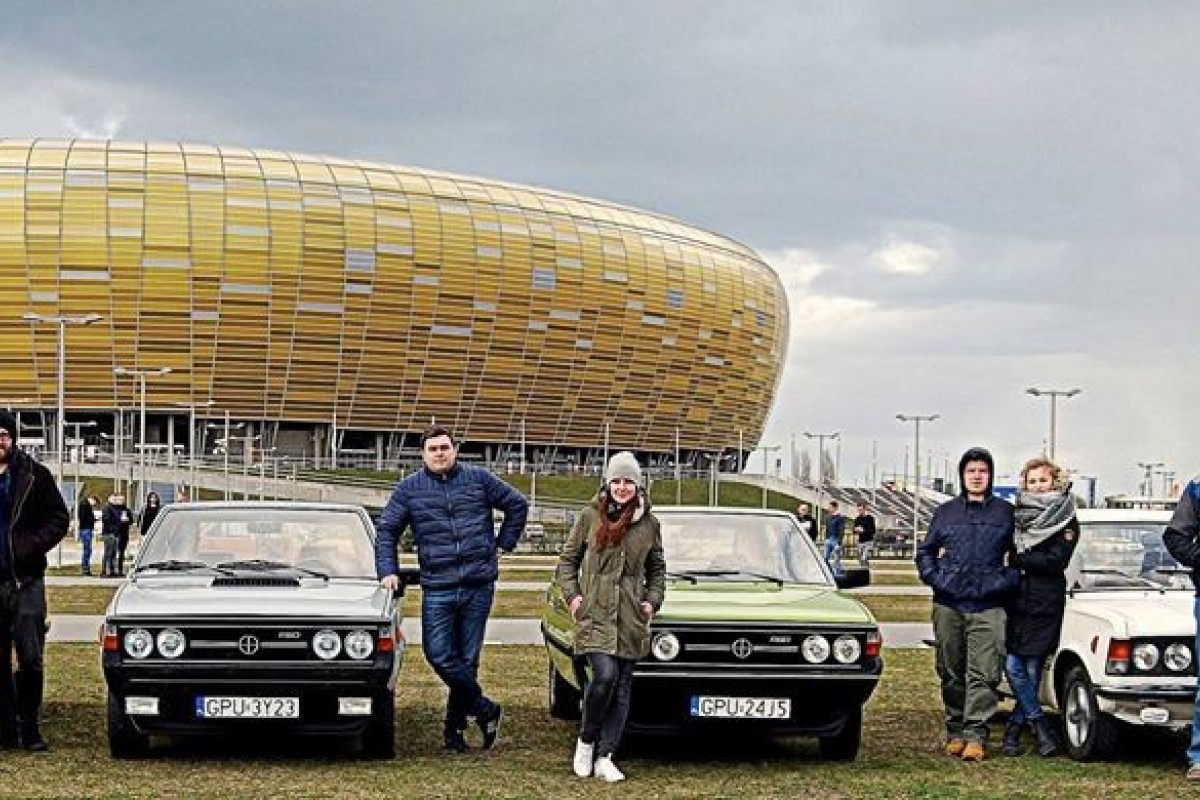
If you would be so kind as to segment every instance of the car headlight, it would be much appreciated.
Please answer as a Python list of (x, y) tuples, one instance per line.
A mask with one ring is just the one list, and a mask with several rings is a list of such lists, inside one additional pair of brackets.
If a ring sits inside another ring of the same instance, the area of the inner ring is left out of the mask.
[(124, 647), (127, 654), (136, 659), (144, 659), (153, 653), (154, 640), (149, 631), (142, 629), (134, 629), (127, 632), (124, 637)]
[(801, 651), (805, 660), (811, 663), (821, 663), (827, 660), (830, 654), (830, 646), (828, 641), (824, 636), (813, 634), (804, 639), (801, 646)]
[(851, 664), (857, 662), (861, 654), (862, 650), (861, 646), (856, 637), (849, 635), (841, 635), (834, 641), (833, 648), (833, 654), (836, 661), (842, 664)]
[(312, 643), (313, 650), (318, 657), (323, 660), (331, 660), (335, 658), (340, 654), (342, 647), (342, 641), (336, 632), (326, 629), (320, 631), (314, 635)]
[(345, 652), (351, 659), (358, 660), (362, 660), (368, 658), (371, 654), (373, 650), (373, 639), (371, 634), (363, 630), (356, 630), (349, 633), (345, 636), (344, 644)]
[(1160, 652), (1157, 646), (1151, 643), (1141, 643), (1134, 647), (1132, 653), (1132, 660), (1134, 665), (1138, 670), (1149, 671), (1154, 669), (1159, 663)]
[(1164, 652), (1163, 661), (1167, 669), (1176, 672), (1182, 672), (1186, 670), (1191, 666), (1193, 657), (1191, 649), (1186, 643), (1175, 643), (1168, 646)]
[(681, 648), (679, 640), (673, 633), (667, 632), (662, 632), (653, 637), (651, 649), (653, 654), (659, 661), (669, 661), (674, 659), (679, 655)]
[(178, 658), (184, 651), (186, 644), (186, 639), (183, 633), (176, 629), (166, 629), (158, 633), (157, 638), (157, 645), (159, 653), (166, 658), (171, 659)]

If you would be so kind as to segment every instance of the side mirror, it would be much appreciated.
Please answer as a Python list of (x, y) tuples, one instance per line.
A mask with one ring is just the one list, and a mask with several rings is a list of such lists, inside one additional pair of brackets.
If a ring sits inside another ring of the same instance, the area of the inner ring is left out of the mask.
[(843, 573), (839, 575), (835, 575), (835, 580), (839, 589), (848, 589), (867, 586), (870, 584), (870, 572), (868, 568), (858, 567), (851, 567), (845, 569)]
[(418, 567), (407, 567), (403, 566), (398, 568), (397, 573), (399, 580), (399, 585), (393, 594), (396, 597), (403, 597), (408, 586), (413, 585), (419, 585), (420, 571)]

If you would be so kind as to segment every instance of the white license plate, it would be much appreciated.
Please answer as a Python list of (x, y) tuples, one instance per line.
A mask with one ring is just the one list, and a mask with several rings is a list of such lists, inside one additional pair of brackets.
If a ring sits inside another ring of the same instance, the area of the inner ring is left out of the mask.
[(692, 696), (690, 704), (690, 714), (694, 717), (762, 719), (790, 719), (790, 698), (768, 698), (713, 696)]
[(295, 697), (250, 697), (228, 696), (197, 696), (195, 700), (195, 713), (198, 718), (231, 719), (254, 719), (297, 718), (299, 714), (299, 699)]

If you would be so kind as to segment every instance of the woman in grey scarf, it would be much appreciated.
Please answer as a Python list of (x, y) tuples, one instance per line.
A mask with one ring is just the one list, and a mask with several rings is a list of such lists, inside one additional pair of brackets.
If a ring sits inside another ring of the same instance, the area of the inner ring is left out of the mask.
[(1011, 565), (1021, 570), (1020, 588), (1007, 610), (1005, 671), (1017, 701), (1003, 736), (1002, 750), (1007, 755), (1019, 755), (1021, 730), (1028, 724), (1036, 735), (1038, 752), (1043, 756), (1052, 755), (1062, 749), (1058, 737), (1042, 710), (1038, 697), (1045, 659), (1056, 650), (1060, 633), (1067, 586), (1065, 572), (1079, 537), (1075, 504), (1065, 470), (1048, 459), (1036, 458), (1027, 462), (1022, 470), (1022, 488), (1017, 495), (1014, 512), (1016, 527)]

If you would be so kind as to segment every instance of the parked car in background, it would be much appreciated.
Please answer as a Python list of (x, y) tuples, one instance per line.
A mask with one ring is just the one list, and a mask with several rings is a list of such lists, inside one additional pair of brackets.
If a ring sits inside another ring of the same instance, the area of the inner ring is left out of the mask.
[[(173, 503), (165, 506), (139, 549), (128, 580), (118, 589), (108, 608), (103, 630), (102, 665), (108, 688), (108, 736), (111, 754), (119, 759), (144, 754), (153, 736), (242, 735), (259, 739), (286, 733), (358, 736), (365, 755), (382, 759), (394, 756), (395, 689), (404, 651), (399, 600), (376, 581), (373, 552), (374, 530), (365, 511), (358, 506), (277, 502)], [(417, 580), (416, 568), (402, 570), (402, 587)]]
[(1067, 574), (1069, 590), (1059, 648), (1048, 664), (1042, 687), (1043, 703), (1061, 712), (1064, 740), (1071, 757), (1080, 760), (1104, 759), (1115, 755), (1121, 735), (1136, 727), (1157, 727), (1180, 731), (1190, 728), (1196, 685), (1194, 594), (1189, 570), (1177, 564), (1162, 544), (1162, 534), (1171, 515), (1166, 510), (1080, 510), (1081, 537)]
[[(668, 571), (665, 602), (651, 624), (652, 653), (635, 666), (628, 728), (635, 732), (706, 732), (725, 737), (758, 734), (794, 734), (817, 737), (824, 757), (853, 760), (859, 751), (863, 721), (862, 708), (883, 674), (879, 628), (867, 607), (842, 590), (810, 538), (802, 532), (791, 514), (769, 510), (690, 507), (657, 508)], [(548, 653), (548, 700), (552, 716), (570, 719), (579, 717), (582, 692), (587, 677), (584, 661), (573, 654), (575, 625), (559, 586), (550, 585), (542, 626)], [(848, 568), (842, 586), (864, 585), (870, 580), (867, 570)]]

